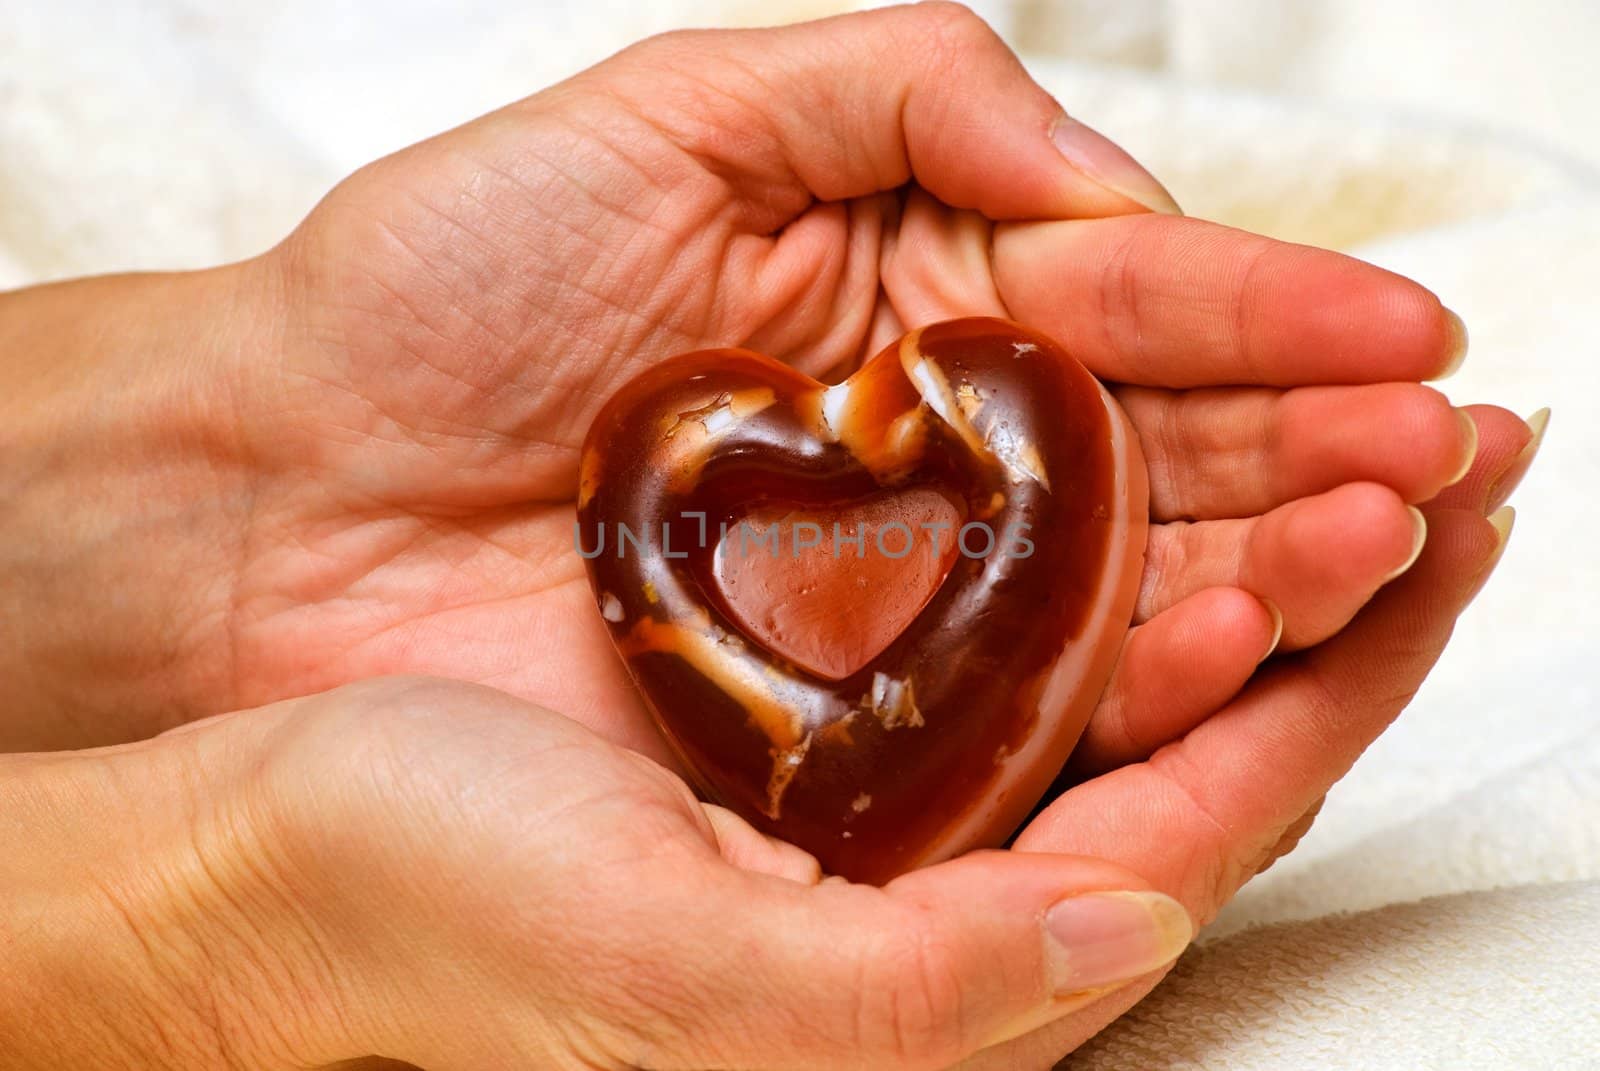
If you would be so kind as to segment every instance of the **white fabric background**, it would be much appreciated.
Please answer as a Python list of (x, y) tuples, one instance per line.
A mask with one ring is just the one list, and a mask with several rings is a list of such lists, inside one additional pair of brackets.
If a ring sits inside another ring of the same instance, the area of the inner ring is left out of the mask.
[[(1445, 386), (1456, 401), (1493, 400), (1526, 412), (1549, 403), (1555, 412), (1543, 457), (1514, 500), (1521, 512), (1507, 557), (1419, 698), (1334, 793), (1307, 842), (1239, 896), (1164, 986), (1070, 1062), (1081, 1068), (1600, 1068), (1600, 571), (1593, 537), (1600, 528), (1600, 252), (1600, 4), (1585, 0), (1500, 3), (1493, 0), (999, 0), (978, 5), (1073, 113), (1120, 140), (1158, 172), (1189, 212), (1282, 237), (1350, 250), (1423, 280), (1466, 317), (1474, 342), (1465, 371)], [(0, 286), (112, 269), (203, 265), (254, 253), (280, 238), (331, 183), (364, 161), (533, 90), (644, 34), (671, 26), (770, 22), (840, 9), (829, 2), (556, 3), (293, 0), (222, 5), (190, 0), (105, 5), (91, 0), (9, 0), (0, 19)]]

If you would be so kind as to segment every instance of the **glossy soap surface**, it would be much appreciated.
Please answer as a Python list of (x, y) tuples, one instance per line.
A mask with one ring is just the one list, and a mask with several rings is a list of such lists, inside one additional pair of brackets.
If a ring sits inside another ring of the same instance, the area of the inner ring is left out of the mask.
[(1136, 441), (1099, 382), (1048, 338), (1007, 321), (966, 318), (915, 330), (873, 358), (843, 384), (828, 387), (760, 354), (730, 349), (695, 352), (656, 365), (618, 391), (592, 425), (581, 464), (577, 537), (603, 618), (666, 736), (709, 797), (816, 855), (829, 872), (874, 882), (967, 849), (1001, 843), (1043, 794), (1075, 743), (1102, 689), (1131, 615), (1145, 535), (1145, 477)]

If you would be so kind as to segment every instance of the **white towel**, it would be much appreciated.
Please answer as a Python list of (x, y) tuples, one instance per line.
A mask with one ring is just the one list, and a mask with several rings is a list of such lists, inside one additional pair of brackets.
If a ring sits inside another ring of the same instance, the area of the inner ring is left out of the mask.
[(1226, 1068), (1232, 1071), (1283, 1071), (1311, 1068), (1389, 1068), (1419, 1071), (1488, 1067), (1550, 1071), (1594, 1069), (1600, 1052), (1600, 1023), (1594, 1012), (1594, 980), (1600, 972), (1600, 883), (1530, 885), (1399, 903), (1361, 913), (1254, 928), (1192, 950), (1154, 993), (1062, 1065), (1067, 1068), (1130, 1071)]

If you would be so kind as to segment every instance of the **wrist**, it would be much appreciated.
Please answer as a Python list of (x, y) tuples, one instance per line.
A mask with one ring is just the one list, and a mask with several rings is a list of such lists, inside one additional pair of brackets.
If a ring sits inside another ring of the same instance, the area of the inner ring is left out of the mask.
[(0, 487), (0, 631), (9, 635), (0, 662), (11, 688), (8, 708), (0, 717), (0, 752), (78, 747), (147, 736), (179, 720), (225, 708), (226, 697), (198, 682), (225, 680), (229, 645), (224, 631), (231, 573), (247, 531), (253, 489), (245, 414), (257, 394), (248, 382), (271, 323), (269, 273), (251, 262), (210, 271), (84, 279), (0, 295)]
[(7, 967), (0, 975), (0, 1037), (9, 1068), (100, 1066), (173, 1068), (231, 1066), (262, 1068), (318, 1066), (358, 1054), (345, 1044), (345, 1009), (331, 963), (317, 952), (308, 907), (277, 879), (275, 851), (250, 813), (250, 743), (237, 729), (238, 718), (224, 718), (146, 743), (88, 753), (0, 756), (0, 807), (23, 818), (22, 833), (0, 861), (0, 944)]

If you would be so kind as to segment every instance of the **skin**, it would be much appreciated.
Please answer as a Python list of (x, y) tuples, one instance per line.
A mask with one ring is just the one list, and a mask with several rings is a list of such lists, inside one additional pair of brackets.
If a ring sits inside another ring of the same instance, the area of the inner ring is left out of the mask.
[[(117, 749), (6, 759), (8, 802), (40, 817), (3, 876), (31, 894), (0, 926), (22, 964), (0, 1015), (35, 1054), (119, 1051), (128, 1066), (305, 1066), (385, 1053), (426, 1065), (593, 1067), (1045, 1067), (1143, 995), (1159, 973), (1090, 1000), (1054, 998), (1037, 919), (1054, 899), (1091, 889), (1161, 889), (1201, 922), (1303, 832), (1322, 795), (1412, 694), (1504, 543), (1484, 515), (1521, 477), (1527, 425), (1494, 406), (1460, 412), (1420, 382), (1452, 364), (1460, 341), (1439, 301), (1417, 284), (1341, 256), (1158, 213), (1074, 170), (1046, 137), (1060, 111), (983, 25), (961, 9), (933, 4), (768, 31), (676, 34), (646, 42), (572, 80), (368, 167), (341, 184), (281, 246), (255, 260), (196, 274), (85, 280), (0, 297), (0, 352), (19, 355), (6, 370), (0, 610), (10, 701), (0, 713), (0, 747), (38, 752), (132, 741), (207, 715), (258, 707)], [(1005, 852), (969, 856), (874, 890), (822, 879), (813, 860), (694, 800), (678, 779), (601, 626), (570, 539), (578, 444), (603, 398), (648, 362), (714, 343), (763, 349), (814, 375), (841, 375), (908, 325), (960, 314), (1006, 314), (1052, 333), (1118, 392), (1150, 460), (1154, 527), (1137, 617), (1063, 794)], [(86, 985), (67, 950), (89, 946), (126, 967), (119, 982)], [(384, 674), (438, 674), (499, 689), (406, 680), (293, 698)], [(734, 969), (717, 957), (730, 928), (771, 962)], [(1430, 538), (1410, 571), (1418, 529), (1407, 504), (1424, 504)]]

